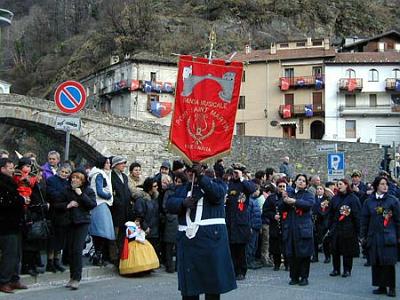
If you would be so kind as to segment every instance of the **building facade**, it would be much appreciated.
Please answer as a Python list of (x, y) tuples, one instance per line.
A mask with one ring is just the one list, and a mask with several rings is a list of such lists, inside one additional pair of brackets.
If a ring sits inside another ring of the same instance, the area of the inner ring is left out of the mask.
[(177, 65), (176, 61), (169, 59), (151, 57), (149, 58), (138, 57), (128, 58), (119, 63), (119, 57), (112, 57), (110, 66), (102, 69), (80, 80), (86, 89), (88, 103), (86, 107), (120, 116), (146, 121), (152, 121), (164, 125), (170, 125), (174, 101), (174, 93), (177, 74)]
[(327, 84), (325, 90), (325, 113), (326, 131), (324, 139), (331, 140), (373, 143), (378, 143), (383, 145), (400, 144), (400, 36), (393, 31), (370, 39), (363, 40), (343, 47), (344, 52), (337, 54), (334, 60), (326, 63), (325, 76)]
[(9, 94), (10, 92), (11, 84), (7, 82), (0, 80), (0, 94)]
[(335, 50), (330, 48), (328, 39), (309, 39), (276, 43), (272, 44), (270, 49), (264, 50), (252, 50), (248, 47), (245, 52), (240, 53), (233, 59), (245, 62), (244, 75), (236, 121), (236, 135), (280, 137), (307, 139), (312, 138), (321, 139), (324, 134), (324, 90), (325, 86), (324, 69), (324, 62), (335, 56)]

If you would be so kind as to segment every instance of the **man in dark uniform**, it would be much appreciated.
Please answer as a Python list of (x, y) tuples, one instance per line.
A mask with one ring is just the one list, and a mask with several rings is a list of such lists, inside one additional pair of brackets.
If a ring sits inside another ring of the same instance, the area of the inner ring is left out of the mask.
[(0, 291), (6, 293), (13, 293), (15, 289), (27, 289), (27, 287), (20, 282), (19, 273), (21, 258), (21, 228), (24, 212), (24, 204), (29, 204), (29, 198), (24, 199), (17, 191), (17, 187), (12, 178), (14, 171), (14, 165), (12, 161), (7, 158), (1, 158), (0, 161), (0, 249), (1, 253), (0, 268)]
[(228, 192), (226, 204), (226, 219), (231, 253), (237, 280), (244, 280), (247, 272), (247, 265), (245, 251), (246, 245), (249, 241), (251, 233), (250, 210), (248, 209), (250, 200), (249, 197), (257, 190), (253, 182), (243, 179), (243, 173), (245, 166), (238, 164), (233, 164), (233, 175), (228, 184)]
[(199, 299), (199, 294), (205, 294), (205, 299), (210, 300), (220, 299), (220, 294), (225, 293), (237, 288), (230, 253), (225, 218), (224, 201), (227, 189), (226, 184), (219, 178), (213, 179), (204, 175), (204, 171), (200, 165), (195, 165), (192, 169), (194, 176), (189, 179), (194, 183), (189, 182), (177, 188), (175, 193), (166, 200), (167, 210), (171, 213), (178, 214), (179, 230), (177, 236), (178, 287), (184, 300)]

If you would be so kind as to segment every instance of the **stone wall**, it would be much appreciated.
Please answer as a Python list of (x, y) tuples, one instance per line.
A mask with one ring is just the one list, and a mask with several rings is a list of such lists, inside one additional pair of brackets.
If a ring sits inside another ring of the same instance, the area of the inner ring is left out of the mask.
[(347, 176), (355, 169), (359, 170), (363, 173), (366, 180), (371, 181), (379, 170), (379, 166), (383, 156), (383, 150), (376, 144), (339, 142), (316, 140), (286, 139), (280, 138), (249, 137), (235, 137), (233, 144), (233, 149), (231, 155), (226, 158), (227, 165), (235, 161), (243, 162), (253, 173), (257, 170), (265, 170), (266, 167), (273, 167), (279, 171), (280, 159), (284, 156), (289, 156), (291, 162), (295, 168), (295, 173), (303, 172), (309, 175), (319, 174), (322, 180), (327, 180), (327, 152), (321, 152), (317, 151), (318, 146), (337, 143), (337, 150), (345, 153), (345, 171)]

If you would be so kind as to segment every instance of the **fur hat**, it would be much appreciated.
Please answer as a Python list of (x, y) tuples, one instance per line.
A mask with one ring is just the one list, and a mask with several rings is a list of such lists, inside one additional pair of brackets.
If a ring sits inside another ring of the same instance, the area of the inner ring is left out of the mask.
[(126, 163), (127, 161), (126, 159), (121, 156), (114, 156), (112, 159), (112, 166), (110, 167), (114, 168), (117, 165), (122, 163)]

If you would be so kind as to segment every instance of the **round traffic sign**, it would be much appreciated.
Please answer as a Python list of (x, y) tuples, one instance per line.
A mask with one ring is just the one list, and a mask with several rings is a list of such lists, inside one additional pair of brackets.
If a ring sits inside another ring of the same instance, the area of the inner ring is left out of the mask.
[(86, 101), (86, 93), (84, 87), (79, 82), (73, 81), (66, 81), (59, 85), (56, 89), (54, 99), (55, 97), (55, 103), (59, 109), (63, 112), (68, 114), (72, 114), (77, 112), (84, 108)]

